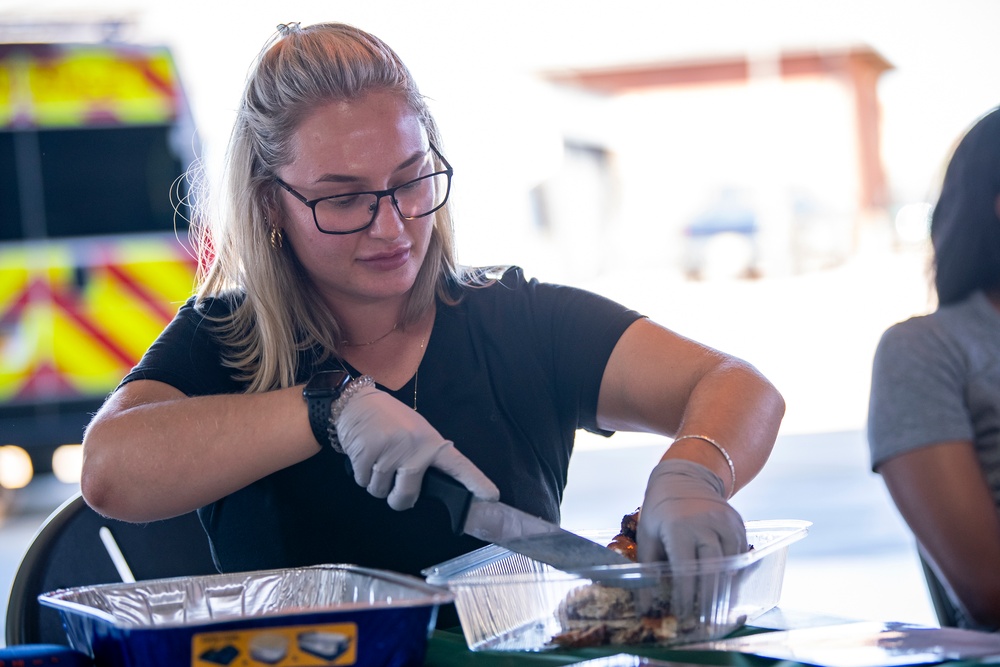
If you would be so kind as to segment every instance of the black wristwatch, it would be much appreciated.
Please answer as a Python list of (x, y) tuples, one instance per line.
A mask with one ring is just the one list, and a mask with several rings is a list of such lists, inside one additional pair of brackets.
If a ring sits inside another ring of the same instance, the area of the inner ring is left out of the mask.
[(352, 379), (349, 373), (343, 369), (318, 372), (309, 381), (303, 390), (303, 396), (307, 404), (310, 425), (315, 438), (322, 445), (328, 445), (337, 449), (330, 435), (331, 407), (333, 402), (339, 397)]

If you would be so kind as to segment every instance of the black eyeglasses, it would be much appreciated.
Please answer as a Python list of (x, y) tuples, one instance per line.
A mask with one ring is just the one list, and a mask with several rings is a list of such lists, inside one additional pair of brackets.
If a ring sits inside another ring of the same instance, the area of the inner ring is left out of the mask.
[(383, 197), (388, 197), (402, 220), (412, 220), (428, 216), (443, 207), (449, 197), (453, 168), (432, 143), (430, 148), (444, 166), (444, 170), (425, 175), (392, 188), (376, 191), (354, 192), (309, 200), (279, 178), (274, 176), (275, 182), (294, 197), (312, 210), (315, 224), (319, 231), (328, 234), (344, 235), (360, 232), (371, 226), (378, 214), (379, 203)]

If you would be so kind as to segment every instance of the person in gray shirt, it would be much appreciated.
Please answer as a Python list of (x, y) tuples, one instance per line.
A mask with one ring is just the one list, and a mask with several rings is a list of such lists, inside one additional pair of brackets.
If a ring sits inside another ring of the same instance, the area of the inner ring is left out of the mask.
[(1000, 370), (1000, 106), (980, 118), (959, 142), (949, 163), (931, 221), (934, 280), (939, 305), (934, 312), (893, 325), (882, 336), (874, 358), (868, 420), (868, 435), (872, 468), (882, 476), (893, 501), (916, 538), (921, 553), (951, 593), (960, 626), (988, 630), (1000, 628)]

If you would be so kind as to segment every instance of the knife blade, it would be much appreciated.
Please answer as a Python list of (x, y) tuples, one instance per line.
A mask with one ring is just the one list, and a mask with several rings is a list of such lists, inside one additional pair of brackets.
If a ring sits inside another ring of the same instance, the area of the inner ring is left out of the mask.
[(442, 502), (448, 510), (454, 532), (459, 535), (466, 534), (503, 547), (561, 570), (573, 572), (596, 566), (635, 564), (624, 555), (581, 536), (566, 530), (555, 524), (498, 501), (489, 501), (476, 498), (464, 485), (440, 470), (429, 468), (425, 473), (420, 497), (434, 498)]

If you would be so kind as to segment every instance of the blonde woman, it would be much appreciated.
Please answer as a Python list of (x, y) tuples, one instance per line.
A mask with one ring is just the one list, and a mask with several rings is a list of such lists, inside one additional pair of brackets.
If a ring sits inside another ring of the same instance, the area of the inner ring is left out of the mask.
[[(776, 390), (752, 366), (671, 332), (617, 303), (581, 290), (527, 279), (519, 269), (469, 270), (456, 262), (449, 199), (453, 171), (442, 138), (407, 68), (386, 44), (363, 30), (332, 24), (282, 26), (250, 73), (229, 148), (225, 214), (201, 235), (205, 272), (198, 290), (98, 413), (86, 432), (82, 491), (99, 512), (130, 521), (149, 521), (198, 509), (222, 572), (344, 561), (410, 573), (481, 546), (474, 538), (454, 536), (440, 504), (418, 502), (423, 473), (432, 466), (452, 475), (480, 498), (497, 499), (556, 522), (577, 428), (608, 434), (619, 428), (676, 437), (650, 476), (640, 523), (639, 554), (643, 560), (687, 560), (741, 552), (747, 548), (744, 522), (727, 500), (760, 471), (774, 442), (785, 405)], [(354, 480), (345, 472), (345, 454), (353, 466)]]

